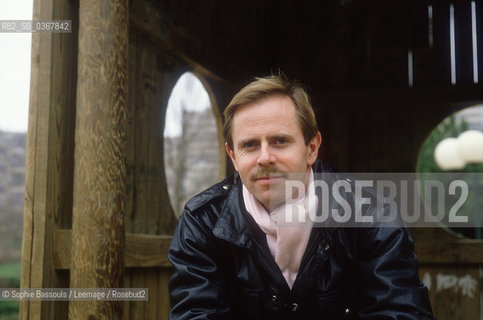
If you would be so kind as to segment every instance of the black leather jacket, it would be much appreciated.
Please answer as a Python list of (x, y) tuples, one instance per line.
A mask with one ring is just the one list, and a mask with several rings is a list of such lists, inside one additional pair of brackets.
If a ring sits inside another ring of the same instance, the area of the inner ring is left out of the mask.
[[(265, 235), (246, 211), (241, 192), (241, 180), (231, 177), (211, 187), (188, 202), (180, 219), (169, 250), (169, 258), (175, 269), (169, 284), (172, 306), (170, 320), (191, 319), (278, 319), (433, 319), (426, 289), (418, 277), (417, 262), (411, 237), (404, 228), (313, 228), (310, 239), (292, 290), (288, 286), (272, 256), (267, 245)], [(317, 161), (313, 171), (322, 170)]]

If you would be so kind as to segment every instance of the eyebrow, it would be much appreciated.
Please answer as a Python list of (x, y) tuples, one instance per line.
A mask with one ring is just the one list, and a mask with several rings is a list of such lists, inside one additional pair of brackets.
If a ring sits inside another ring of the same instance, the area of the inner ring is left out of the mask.
[(294, 140), (292, 136), (288, 134), (278, 134), (274, 135), (268, 136), (269, 141), (270, 140), (285, 139), (289, 141), (293, 141)]
[[(266, 138), (269, 140), (285, 139), (289, 142), (293, 142), (294, 140), (293, 136), (292, 136), (288, 134), (274, 134), (276, 135), (271, 135)], [(245, 144), (252, 143), (258, 143), (259, 141), (259, 139), (253, 138), (249, 138), (247, 139), (241, 140), (237, 143), (237, 147), (239, 148), (243, 148)]]
[(245, 144), (250, 143), (255, 143), (259, 141), (258, 139), (252, 138), (247, 138), (249, 139), (240, 140), (237, 145), (238, 148), (243, 148)]

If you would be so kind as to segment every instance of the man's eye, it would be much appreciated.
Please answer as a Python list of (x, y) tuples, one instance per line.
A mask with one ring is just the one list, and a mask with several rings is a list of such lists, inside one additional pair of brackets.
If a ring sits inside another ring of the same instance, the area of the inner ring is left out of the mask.
[(281, 144), (285, 144), (289, 141), (285, 138), (280, 138), (276, 139), (276, 144), (283, 145)]
[(254, 142), (247, 142), (243, 144), (243, 148), (247, 149), (256, 147), (258, 145)]

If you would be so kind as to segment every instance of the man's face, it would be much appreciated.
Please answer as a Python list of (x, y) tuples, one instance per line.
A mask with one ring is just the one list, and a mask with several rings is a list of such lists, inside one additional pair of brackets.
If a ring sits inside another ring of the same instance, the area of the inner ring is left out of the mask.
[[(274, 95), (254, 103), (240, 106), (234, 114), (232, 128), (233, 150), (226, 145), (227, 152), (247, 189), (268, 209), (273, 209), (285, 201), (284, 190), (284, 182), (288, 179), (300, 179), (300, 173), (309, 173), (311, 165), (315, 162), (321, 141), (320, 132), (315, 136), (308, 145), (305, 145), (304, 137), (300, 126), (296, 118), (296, 112), (293, 102), (289, 97), (281, 95)], [(304, 176), (304, 183), (308, 181), (308, 175)]]

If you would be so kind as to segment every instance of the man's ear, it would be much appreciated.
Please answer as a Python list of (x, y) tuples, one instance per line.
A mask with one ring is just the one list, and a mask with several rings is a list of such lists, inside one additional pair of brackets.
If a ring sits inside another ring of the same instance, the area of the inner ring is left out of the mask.
[(225, 148), (227, 153), (231, 160), (236, 171), (238, 171), (238, 168), (236, 162), (235, 154), (233, 150), (231, 150), (227, 142), (225, 142)]
[(317, 132), (317, 133), (312, 139), (309, 143), (307, 147), (308, 149), (308, 164), (311, 166), (315, 161), (316, 160), (318, 155), (318, 151), (322, 141), (322, 138), (320, 132)]

